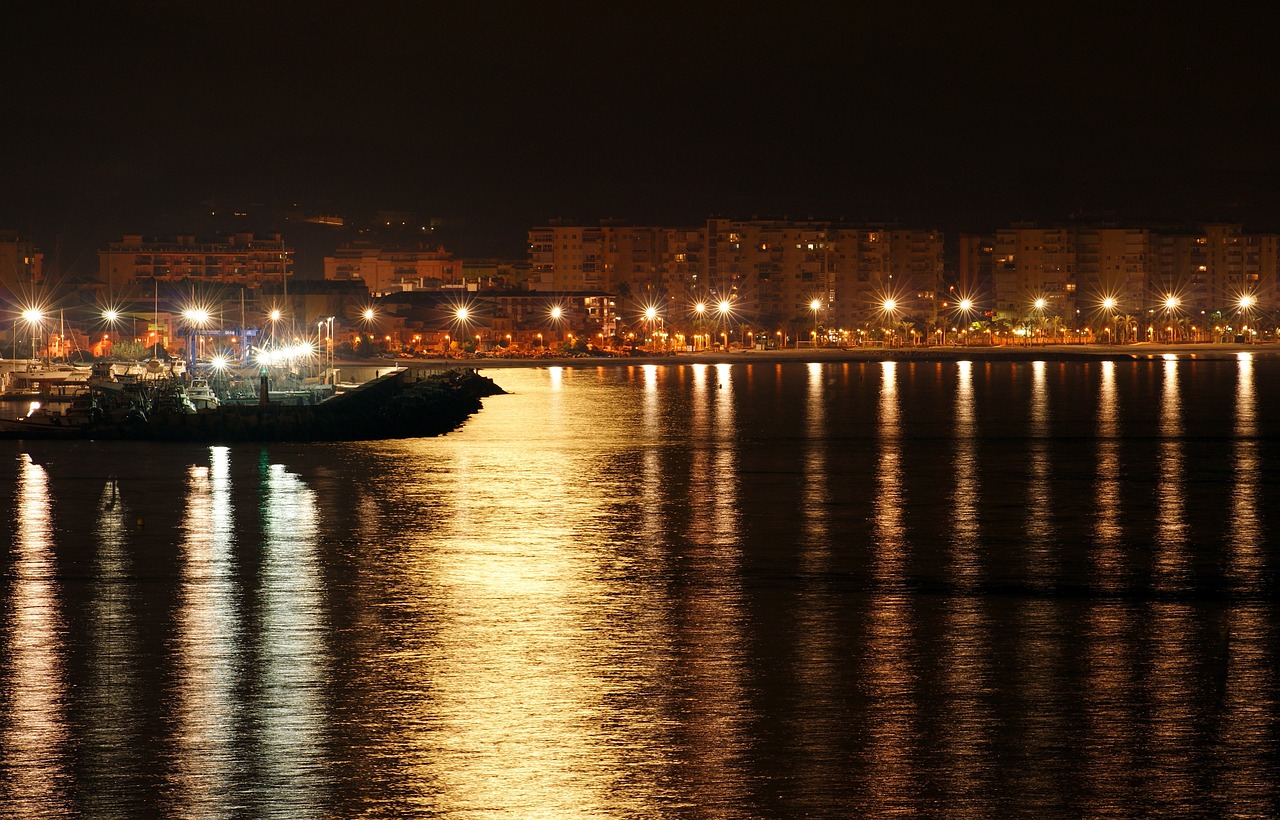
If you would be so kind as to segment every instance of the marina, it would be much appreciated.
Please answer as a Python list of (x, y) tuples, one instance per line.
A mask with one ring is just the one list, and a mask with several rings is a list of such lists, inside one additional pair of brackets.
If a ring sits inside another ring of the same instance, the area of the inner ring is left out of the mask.
[(464, 368), (447, 370), (395, 368), (371, 381), (337, 392), (334, 385), (296, 385), (293, 389), (271, 390), (271, 380), (265, 368), (260, 372), (256, 395), (226, 382), (221, 393), (205, 377), (185, 378), (176, 366), (168, 368), (142, 366), (140, 376), (106, 362), (97, 364), (82, 382), (64, 382), (35, 394), (25, 393), (9, 400), (9, 406), (26, 406), (25, 415), (0, 417), (0, 437), (50, 439), (188, 440), (209, 442), (254, 441), (362, 440), (439, 435), (452, 430), (481, 408), (480, 399), (502, 391), (492, 380)]

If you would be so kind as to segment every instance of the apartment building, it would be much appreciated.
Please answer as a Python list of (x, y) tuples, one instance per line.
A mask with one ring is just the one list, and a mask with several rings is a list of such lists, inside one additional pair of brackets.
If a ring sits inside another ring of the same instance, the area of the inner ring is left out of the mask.
[(599, 290), (605, 286), (605, 230), (599, 226), (565, 225), (552, 225), (531, 229), (528, 234), (530, 269), (530, 283), (534, 290), (551, 291)]
[(145, 239), (141, 234), (128, 234), (99, 252), (99, 281), (113, 288), (144, 282), (183, 282), (258, 287), (265, 283), (280, 283), (293, 275), (293, 249), (287, 246), (279, 234), (256, 235), (252, 233), (238, 233), (221, 237), (215, 241), (200, 241), (193, 235), (180, 235), (164, 240)]
[(378, 295), (399, 291), (459, 286), (462, 280), (462, 264), (443, 248), (409, 247), (388, 247), (366, 242), (358, 242), (336, 249), (333, 255), (324, 257), (324, 279), (336, 281), (362, 281), (371, 293)]
[(31, 241), (15, 231), (0, 231), (0, 289), (15, 297), (30, 293), (33, 287), (42, 281), (43, 273), (42, 267), (43, 255), (37, 251)]
[(891, 319), (913, 318), (931, 322), (937, 314), (938, 293), (944, 266), (943, 235), (939, 232), (839, 226), (816, 221), (709, 219), (704, 228), (636, 227), (605, 225), (597, 227), (559, 225), (535, 228), (529, 232), (531, 278), (544, 290), (590, 290), (595, 280), (586, 275), (599, 271), (598, 280), (606, 290), (620, 295), (623, 315), (654, 305), (673, 317), (682, 317), (696, 304), (730, 300), (739, 319), (769, 325), (818, 323), (829, 328), (850, 327), (878, 319), (888, 298), (894, 302)]

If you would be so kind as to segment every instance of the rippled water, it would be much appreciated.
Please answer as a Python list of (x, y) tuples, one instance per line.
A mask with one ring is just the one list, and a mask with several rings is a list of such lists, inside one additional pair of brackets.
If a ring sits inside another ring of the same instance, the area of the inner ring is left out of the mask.
[(1244, 358), (1230, 361), (1148, 360), (1117, 363), (889, 363), (646, 366), (496, 371), (509, 396), (495, 397), (460, 431), (445, 438), (368, 444), (207, 447), (118, 443), (0, 442), (0, 568), (0, 805), (9, 816), (839, 817), (900, 811), (980, 816), (1275, 815), (1280, 795), (1276, 662), (1280, 361)]

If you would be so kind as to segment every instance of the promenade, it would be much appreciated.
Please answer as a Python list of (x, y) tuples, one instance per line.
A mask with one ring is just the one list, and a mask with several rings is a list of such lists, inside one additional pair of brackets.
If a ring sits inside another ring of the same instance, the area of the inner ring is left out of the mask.
[[(881, 348), (863, 347), (846, 348), (826, 347), (775, 350), (749, 349), (722, 351), (718, 350), (627, 356), (545, 357), (492, 357), (397, 359), (394, 364), (405, 366), (496, 368), (624, 366), (642, 364), (780, 363), (892, 361), (1070, 361), (1133, 360), (1174, 355), (1180, 358), (1213, 360), (1232, 359), (1243, 353), (1259, 356), (1280, 356), (1280, 343), (1237, 344), (1229, 343), (1201, 343), (1169, 344), (1135, 343), (1131, 344), (1040, 345), (950, 346)], [(392, 366), (393, 360), (339, 363), (348, 366)]]

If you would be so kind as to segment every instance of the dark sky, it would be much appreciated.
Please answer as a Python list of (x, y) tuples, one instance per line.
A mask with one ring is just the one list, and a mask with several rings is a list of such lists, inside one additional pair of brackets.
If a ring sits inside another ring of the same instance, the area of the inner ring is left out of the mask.
[(581, 4), (220, 2), (6, 3), (0, 69), (7, 104), (0, 135), (0, 225), (47, 234), (89, 226), (115, 232), (209, 198), (334, 204), (337, 209), (398, 208), (480, 224), (520, 248), (526, 226), (553, 217), (695, 224), (711, 214), (892, 220), (952, 230), (990, 228), (1014, 219), (1053, 219), (1084, 211), (1130, 219), (1235, 219), (1277, 228), (1280, 169), (1280, 65), (1267, 21), (1213, 6), (1183, 17), (1164, 5), (844, 4), (838, 11), (807, 4)]

